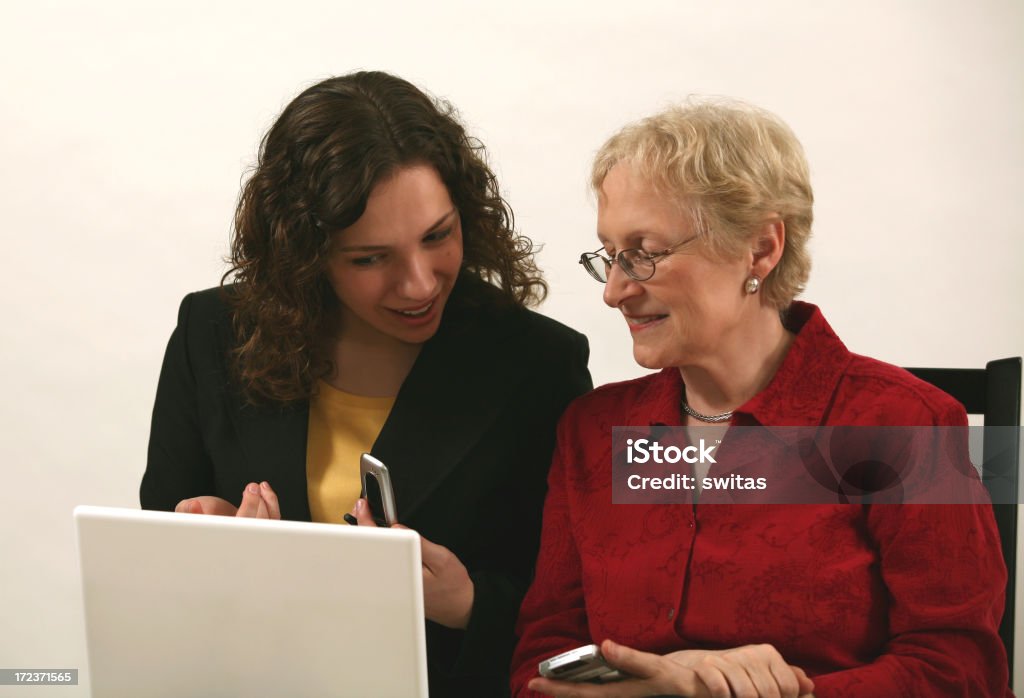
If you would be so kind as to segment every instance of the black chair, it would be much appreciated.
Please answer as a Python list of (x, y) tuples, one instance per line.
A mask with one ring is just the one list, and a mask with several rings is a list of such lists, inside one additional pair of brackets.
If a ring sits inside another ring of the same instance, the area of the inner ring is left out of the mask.
[[(1016, 561), (1017, 557), (1017, 488), (1020, 456), (1017, 429), (986, 429), (984, 434), (982, 478), (992, 497), (994, 514), (999, 531), (1003, 555), (1008, 571), (1005, 609), (999, 631), (1008, 655), (1011, 687), (1013, 678)], [(961, 402), (969, 414), (983, 414), (985, 427), (1016, 427), (1020, 425), (1021, 403), (1022, 358), (1015, 357), (988, 362), (985, 369), (907, 368), (909, 372), (949, 394)]]

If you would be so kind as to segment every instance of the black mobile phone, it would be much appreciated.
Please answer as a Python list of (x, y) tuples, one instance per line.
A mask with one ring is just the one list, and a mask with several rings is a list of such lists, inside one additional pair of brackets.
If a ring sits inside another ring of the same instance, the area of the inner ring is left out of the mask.
[(367, 453), (362, 453), (360, 460), (360, 476), (362, 487), (361, 496), (366, 498), (369, 505), (371, 515), (378, 526), (390, 526), (398, 522), (396, 504), (388, 468), (378, 459)]
[(606, 663), (597, 645), (591, 644), (562, 653), (542, 662), (538, 666), (539, 674), (543, 677), (562, 681), (604, 683), (624, 679), (626, 675)]

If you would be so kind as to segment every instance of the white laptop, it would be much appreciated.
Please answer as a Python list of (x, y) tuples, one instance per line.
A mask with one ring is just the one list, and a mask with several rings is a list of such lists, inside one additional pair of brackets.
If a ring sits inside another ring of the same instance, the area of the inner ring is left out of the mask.
[(81, 569), (92, 696), (98, 698), (174, 696), (373, 697), (427, 697), (426, 654), (419, 538), (415, 532), (296, 522), (273, 521), (81, 506), (74, 509)]

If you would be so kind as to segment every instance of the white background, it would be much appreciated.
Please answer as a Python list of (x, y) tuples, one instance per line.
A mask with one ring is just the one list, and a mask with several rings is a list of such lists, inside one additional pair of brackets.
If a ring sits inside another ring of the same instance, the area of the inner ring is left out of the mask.
[[(319, 79), (357, 69), (390, 70), (457, 104), (471, 131), (485, 142), (520, 229), (544, 246), (540, 258), (552, 289), (543, 311), (590, 336), (595, 383), (638, 376), (623, 321), (600, 302), (600, 288), (575, 263), (580, 251), (594, 249), (595, 206), (585, 187), (590, 157), (606, 136), (619, 126), (691, 93), (737, 96), (776, 112), (796, 130), (809, 156), (817, 199), (812, 278), (805, 298), (819, 304), (850, 349), (901, 365), (982, 366), (987, 359), (1024, 354), (1024, 315), (1018, 302), (1024, 265), (1022, 173), (1024, 161), (1023, 5), (1015, 0), (810, 2), (774, 0), (490, 3), (443, 0), (405, 5), (387, 0), (202, 4), (190, 0), (173, 4), (24, 2), (5, 10), (0, 36), (0, 252), (2, 431), (0, 442), (0, 668), (79, 668), (87, 675), (71, 511), (79, 503), (136, 507), (158, 369), (181, 295), (219, 282), (238, 185), (264, 131), (294, 94)], [(2, 695), (85, 695), (85, 689), (0, 689)]]

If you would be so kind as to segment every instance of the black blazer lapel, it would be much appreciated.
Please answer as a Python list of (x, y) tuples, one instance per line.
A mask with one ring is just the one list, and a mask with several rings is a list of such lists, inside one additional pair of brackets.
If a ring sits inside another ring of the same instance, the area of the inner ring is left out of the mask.
[[(373, 447), (373, 453), (388, 466), (395, 491), (399, 520), (408, 521), (483, 435), (501, 411), (510, 387), (519, 381), (524, 368), (516, 358), (521, 339), (517, 335), (517, 311), (498, 311), (499, 317), (482, 313), (463, 314), (446, 325), (426, 344), (401, 389), (392, 412)], [(503, 365), (500, 371), (493, 370), (496, 365)]]

